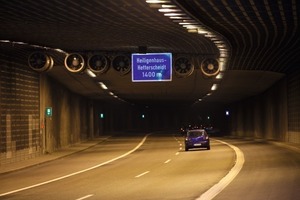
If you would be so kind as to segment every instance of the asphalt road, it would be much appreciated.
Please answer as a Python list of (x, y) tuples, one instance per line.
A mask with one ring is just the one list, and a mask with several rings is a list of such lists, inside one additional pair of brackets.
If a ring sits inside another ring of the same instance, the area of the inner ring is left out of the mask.
[[(169, 199), (192, 200), (198, 198), (225, 177), (236, 163), (236, 152), (229, 146), (216, 140), (211, 140), (211, 150), (197, 149), (185, 152), (183, 146), (183, 138), (172, 133), (165, 134), (153, 134), (146, 137), (142, 136), (118, 136), (109, 138), (108, 140), (80, 153), (44, 164), (0, 176), (0, 199), (31, 200), (51, 200), (55, 199), (74, 200), (99, 200), (103, 199), (108, 200), (128, 199), (133, 200), (160, 200)], [(226, 141), (241, 149), (244, 154), (245, 162), (241, 171), (226, 188), (217, 195), (214, 199), (300, 199), (300, 155), (290, 151), (267, 144), (235, 140)]]

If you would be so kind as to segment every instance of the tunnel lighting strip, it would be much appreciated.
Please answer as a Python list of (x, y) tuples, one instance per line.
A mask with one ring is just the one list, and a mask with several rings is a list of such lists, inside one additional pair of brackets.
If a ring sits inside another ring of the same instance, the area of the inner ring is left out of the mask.
[(93, 78), (96, 77), (96, 74), (91, 71), (92, 70), (86, 69), (86, 73), (91, 77)]
[(222, 79), (223, 77), (223, 72), (220, 72), (216, 77), (216, 79)]
[[(108, 87), (102, 82), (98, 82), (98, 83), (103, 90), (108, 90)], [(110, 90), (108, 93), (109, 95), (114, 97), (115, 98), (125, 102), (125, 101), (121, 99), (116, 95), (112, 92)]]
[[(9, 43), (13, 45), (23, 45), (30, 46), (36, 48), (48, 50), (52, 50), (58, 52), (58, 53), (62, 53), (66, 55), (68, 55), (68, 53), (62, 50), (57, 48), (53, 48), (37, 45), (27, 43), (23, 42), (19, 42), (7, 40), (0, 40), (0, 43)], [(96, 76), (96, 74), (91, 71), (92, 70), (86, 69), (85, 72), (87, 75), (93, 78), (97, 77)], [(126, 102), (125, 100), (121, 99), (116, 95), (111, 92), (109, 94), (115, 98), (120, 100)], [(101, 82), (99, 82), (100, 85), (102, 89), (107, 90), (108, 88)]]
[(107, 90), (109, 88), (102, 82), (98, 82), (98, 83), (102, 89)]
[[(164, 16), (166, 16), (173, 20), (173, 22), (177, 23), (183, 27), (187, 29), (188, 32), (197, 33), (204, 36), (205, 37), (209, 38), (216, 46), (219, 50), (220, 56), (220, 58), (227, 58), (228, 56), (227, 50), (228, 48), (225, 41), (222, 40), (220, 35), (212, 31), (207, 27), (205, 25), (198, 22), (192, 19), (179, 8), (170, 1), (158, 0), (147, 0), (145, 1), (149, 4), (155, 4), (158, 9), (158, 11), (164, 13)], [(227, 60), (224, 60), (220, 62), (224, 62)], [(225, 70), (224, 66), (223, 68), (223, 72)], [(150, 6), (153, 7), (155, 6)]]
[(213, 86), (211, 88), (212, 92), (213, 91), (217, 90), (218, 86), (218, 84), (213, 84)]
[[(193, 19), (189, 16), (182, 10), (175, 5), (171, 0), (167, 1), (161, 0), (146, 0), (150, 7), (156, 8), (160, 12), (165, 16), (172, 20), (174, 22), (186, 29), (190, 33), (196, 33), (203, 36), (207, 38), (218, 48), (219, 52), (219, 64), (220, 70), (219, 74), (215, 78), (218, 82), (223, 78), (226, 68), (227, 60), (229, 56), (229, 46), (225, 40), (220, 34), (215, 32), (209, 28), (205, 25)], [(211, 89), (213, 91), (217, 90), (217, 86), (218, 85), (214, 84)], [(205, 96), (206, 97), (212, 94), (210, 93)], [(200, 101), (196, 101), (196, 103), (198, 102)]]
[(144, 144), (147, 138), (150, 134), (148, 134), (144, 136), (142, 140), (136, 147), (129, 151), (119, 156), (112, 159), (99, 164), (89, 168), (79, 171), (63, 176), (53, 179), (43, 182), (33, 185), (15, 190), (0, 194), (0, 197), (23, 191), (26, 190), (41, 186), (65, 179), (76, 175), (84, 173), (89, 171), (100, 167), (108, 164), (125, 157), (136, 151), (138, 149)]

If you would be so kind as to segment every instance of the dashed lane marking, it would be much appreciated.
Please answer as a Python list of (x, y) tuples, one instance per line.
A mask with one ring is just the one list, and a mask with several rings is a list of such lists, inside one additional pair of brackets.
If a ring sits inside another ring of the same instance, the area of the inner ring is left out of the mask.
[(75, 200), (81, 200), (86, 199), (95, 195), (91, 194), (89, 195), (87, 195), (77, 199)]
[(137, 178), (138, 178), (145, 175), (146, 174), (147, 174), (151, 171), (148, 171), (144, 172), (134, 177)]

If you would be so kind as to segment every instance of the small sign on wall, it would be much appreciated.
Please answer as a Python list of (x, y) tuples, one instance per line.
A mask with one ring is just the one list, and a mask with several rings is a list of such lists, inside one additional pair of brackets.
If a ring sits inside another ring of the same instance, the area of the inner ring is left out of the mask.
[(53, 114), (52, 110), (52, 107), (46, 107), (45, 112), (46, 117), (52, 117), (52, 112)]

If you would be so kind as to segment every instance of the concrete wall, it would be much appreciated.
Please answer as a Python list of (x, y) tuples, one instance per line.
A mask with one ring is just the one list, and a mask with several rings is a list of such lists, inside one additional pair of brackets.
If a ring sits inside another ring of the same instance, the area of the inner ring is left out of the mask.
[(230, 106), (231, 111), (230, 124), (230, 135), (245, 138), (259, 138), (300, 144), (300, 70), (295, 70), (287, 75), (287, 76), (275, 84), (262, 94), (256, 96), (236, 103)]
[[(93, 116), (93, 103), (88, 99), (73, 93), (44, 73), (40, 74), (35, 72), (25, 65), (15, 63), (14, 61), (0, 60), (0, 165), (10, 163), (17, 162), (42, 155), (44, 153), (52, 152), (57, 150), (88, 139), (93, 137), (94, 133), (93, 125), (94, 121)], [(53, 112), (51, 117), (46, 117), (45, 112), (45, 107), (51, 107)]]
[[(90, 115), (90, 106), (92, 106), (89, 100), (81, 96), (75, 94), (70, 91), (61, 85), (51, 78), (47, 76), (42, 74), (40, 79), (41, 83), (40, 91), (40, 104), (41, 120), (44, 124), (44, 128), (41, 129), (43, 136), (43, 144), (45, 152), (52, 152), (56, 150), (82, 141), (92, 137), (94, 135), (89, 131), (93, 131), (90, 125), (90, 121), (94, 122)], [(52, 108), (52, 116), (48, 118), (45, 114), (45, 110), (47, 106)]]

